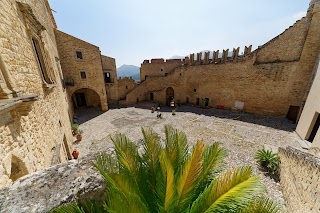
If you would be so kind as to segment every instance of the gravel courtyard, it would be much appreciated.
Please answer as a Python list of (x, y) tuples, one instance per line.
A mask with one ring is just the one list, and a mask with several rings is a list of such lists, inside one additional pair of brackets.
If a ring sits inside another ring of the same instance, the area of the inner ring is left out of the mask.
[(275, 182), (272, 178), (266, 176), (259, 170), (254, 158), (256, 151), (261, 148), (265, 144), (278, 147), (283, 147), (290, 146), (299, 148), (298, 138), (293, 131), (294, 125), (288, 123), (286, 119), (243, 113), (233, 113), (227, 110), (209, 109), (204, 109), (188, 106), (181, 106), (174, 117), (171, 113), (172, 108), (168, 107), (161, 107), (162, 119), (156, 119), (156, 112), (152, 114), (147, 105), (117, 109), (112, 109), (102, 114), (98, 109), (93, 108), (78, 110), (76, 114), (78, 123), (81, 123), (80, 127), (84, 132), (82, 142), (74, 142), (74, 148), (80, 151), (80, 157), (88, 154), (92, 154), (99, 151), (108, 150), (113, 146), (110, 137), (117, 131), (124, 133), (135, 143), (139, 144), (142, 138), (141, 127), (150, 127), (164, 139), (164, 125), (169, 124), (185, 132), (191, 145), (196, 143), (197, 139), (203, 139), (207, 144), (217, 141), (228, 150), (228, 156), (226, 159), (226, 167), (232, 167), (242, 165), (252, 165), (254, 169), (254, 173), (259, 175), (266, 186), (268, 196), (276, 199), (280, 204), (284, 204), (284, 201), (279, 183)]

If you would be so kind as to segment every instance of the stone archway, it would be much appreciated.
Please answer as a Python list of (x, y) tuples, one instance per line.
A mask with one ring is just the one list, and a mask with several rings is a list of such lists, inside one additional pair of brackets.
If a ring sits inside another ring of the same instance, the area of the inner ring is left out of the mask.
[(174, 100), (174, 89), (172, 87), (168, 87), (166, 90), (166, 105), (170, 105), (170, 102)]
[(82, 88), (73, 92), (72, 97), (71, 95), (74, 108), (75, 109), (77, 109), (83, 107), (95, 107), (99, 106), (101, 109), (101, 98), (97, 92), (92, 89), (86, 88)]

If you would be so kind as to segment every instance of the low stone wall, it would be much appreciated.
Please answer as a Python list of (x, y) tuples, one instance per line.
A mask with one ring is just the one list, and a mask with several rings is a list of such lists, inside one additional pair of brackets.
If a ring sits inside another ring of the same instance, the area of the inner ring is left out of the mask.
[(313, 213), (320, 212), (320, 158), (302, 151), (289, 147), (285, 148), (287, 149), (279, 148), (279, 154), (281, 162), (280, 165), (280, 174), (281, 184), (284, 195), (287, 202), (287, 206), (288, 212), (293, 213), (299, 213), (308, 212)]
[(92, 165), (93, 157), (83, 157), (78, 160), (72, 160), (62, 164), (57, 165), (53, 167), (27, 175), (19, 179), (9, 188), (0, 189), (0, 213), (19, 213), (42, 212), (47, 212), (54, 208), (66, 203), (74, 202), (77, 199), (103, 199), (103, 195), (106, 187), (105, 182), (100, 174)]

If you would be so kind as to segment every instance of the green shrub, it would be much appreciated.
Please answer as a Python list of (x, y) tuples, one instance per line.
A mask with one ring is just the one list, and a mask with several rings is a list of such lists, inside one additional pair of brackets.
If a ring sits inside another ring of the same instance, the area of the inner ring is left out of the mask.
[(74, 130), (78, 130), (79, 126), (78, 124), (74, 123), (73, 125), (72, 123), (71, 129)]
[(271, 152), (270, 150), (261, 149), (257, 151), (256, 154), (255, 158), (261, 166), (267, 168), (269, 172), (273, 172), (271, 173), (276, 174), (278, 173), (279, 162), (279, 158), (278, 155)]
[[(151, 129), (142, 129), (143, 139), (143, 152), (139, 151), (135, 144), (123, 134), (119, 133), (111, 138), (115, 148), (115, 155), (104, 153), (98, 155), (94, 164), (104, 178), (107, 186), (104, 203), (100, 205), (93, 203), (85, 205), (69, 204), (51, 211), (64, 213), (73, 212), (84, 212), (143, 213), (155, 212), (178, 213), (231, 212), (246, 213), (258, 212), (279, 213), (279, 209), (275, 203), (260, 197), (264, 193), (264, 188), (258, 176), (252, 176), (252, 168), (248, 166), (236, 167), (222, 172), (223, 160), (226, 155), (226, 150), (220, 147), (217, 142), (207, 145), (199, 139), (192, 148), (188, 146), (188, 142), (185, 133), (169, 126), (165, 126), (165, 140), (163, 144), (160, 137)], [(276, 206), (269, 210), (268, 206)]]

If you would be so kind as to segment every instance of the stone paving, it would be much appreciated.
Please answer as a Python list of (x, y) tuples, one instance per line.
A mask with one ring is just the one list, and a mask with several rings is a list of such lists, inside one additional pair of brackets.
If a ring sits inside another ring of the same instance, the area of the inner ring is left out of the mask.
[(263, 183), (267, 185), (267, 195), (276, 199), (279, 203), (284, 204), (280, 184), (269, 177), (265, 176), (259, 169), (254, 159), (255, 153), (258, 149), (262, 148), (264, 144), (280, 147), (285, 147), (290, 146), (300, 148), (298, 142), (299, 138), (293, 131), (295, 127), (293, 124), (289, 124), (286, 119), (245, 113), (233, 113), (227, 110), (209, 109), (204, 109), (188, 106), (179, 107), (174, 117), (171, 112), (172, 108), (166, 107), (161, 108), (163, 119), (156, 119), (156, 113), (151, 113), (147, 104), (138, 106), (118, 109), (111, 109), (103, 114), (97, 108), (92, 108), (78, 111), (76, 115), (79, 123), (81, 123), (80, 127), (84, 132), (82, 141), (74, 143), (74, 148), (79, 150), (81, 156), (90, 154), (105, 150), (110, 150), (112, 146), (110, 138), (117, 131), (124, 133), (133, 141), (138, 144), (142, 140), (141, 127), (151, 127), (164, 139), (164, 125), (169, 124), (185, 132), (191, 145), (196, 143), (197, 139), (202, 139), (207, 143), (211, 143), (217, 141), (228, 150), (228, 156), (226, 159), (226, 167), (232, 167), (242, 165), (252, 165), (255, 173), (261, 177)]

